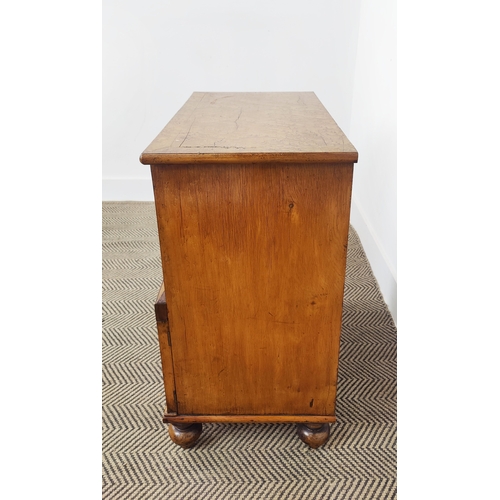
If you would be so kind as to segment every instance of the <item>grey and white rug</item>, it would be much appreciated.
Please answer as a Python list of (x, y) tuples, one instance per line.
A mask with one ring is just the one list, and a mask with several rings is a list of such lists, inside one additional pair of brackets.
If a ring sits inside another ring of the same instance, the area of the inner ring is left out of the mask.
[(185, 450), (173, 444), (161, 419), (165, 405), (158, 343), (153, 305), (162, 279), (154, 204), (147, 202), (103, 202), (103, 435), (103, 499), (295, 499), (396, 499), (396, 328), (384, 302), (356, 232), (350, 230), (338, 383), (337, 417), (328, 442), (317, 450), (311, 449), (297, 438), (295, 424), (205, 424), (203, 433), (194, 448)]

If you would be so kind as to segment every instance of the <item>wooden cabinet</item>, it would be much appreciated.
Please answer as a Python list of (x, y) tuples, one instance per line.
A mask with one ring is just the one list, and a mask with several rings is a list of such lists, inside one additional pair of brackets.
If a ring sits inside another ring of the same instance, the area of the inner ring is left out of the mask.
[(359, 155), (313, 92), (257, 93), (195, 93), (140, 156), (142, 163), (151, 165), (164, 282), (156, 306), (156, 311), (167, 406), (164, 418), (173, 441), (185, 447), (192, 445), (200, 434), (202, 422), (297, 422), (299, 436), (312, 447), (320, 446), (328, 437), (330, 423), (335, 421), (336, 389), (353, 167)]

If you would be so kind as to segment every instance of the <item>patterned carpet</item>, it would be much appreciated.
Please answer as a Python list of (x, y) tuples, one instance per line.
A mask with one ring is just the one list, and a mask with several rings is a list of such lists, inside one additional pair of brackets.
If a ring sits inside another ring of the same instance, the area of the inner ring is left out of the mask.
[(338, 384), (337, 417), (328, 442), (322, 447), (314, 451), (297, 438), (295, 424), (205, 424), (203, 433), (194, 448), (185, 450), (170, 442), (166, 425), (161, 422), (165, 402), (153, 304), (162, 278), (154, 205), (147, 202), (103, 202), (103, 499), (110, 499), (384, 499), (396, 499), (396, 328), (386, 307), (357, 235), (352, 228), (349, 237), (348, 257)]

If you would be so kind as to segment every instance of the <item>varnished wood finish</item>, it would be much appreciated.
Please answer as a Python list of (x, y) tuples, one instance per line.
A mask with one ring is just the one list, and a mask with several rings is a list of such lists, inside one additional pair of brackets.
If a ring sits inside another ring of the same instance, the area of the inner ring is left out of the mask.
[(168, 322), (167, 307), (165, 297), (165, 292), (164, 283), (162, 282), (155, 305), (155, 314), (157, 322)]
[(174, 413), (169, 413), (165, 412), (163, 419), (164, 423), (227, 423), (303, 423), (312, 424), (317, 423), (321, 424), (326, 423), (332, 423), (336, 421), (336, 416), (312, 415), (178, 415)]
[(155, 305), (155, 309), (157, 324), (157, 329), (159, 342), (163, 376), (167, 407), (169, 412), (177, 412), (177, 402), (175, 396), (175, 382), (171, 344), (169, 337), (169, 328), (167, 310), (165, 299), (164, 285), (162, 282), (162, 286), (159, 292), (157, 301)]
[(297, 424), (297, 434), (301, 440), (312, 448), (317, 448), (324, 444), (328, 440), (330, 433), (330, 428), (329, 424), (310, 424)]
[(169, 435), (173, 442), (178, 445), (184, 448), (189, 448), (193, 446), (198, 439), (202, 432), (202, 424), (198, 423), (188, 424), (184, 424), (181, 423), (177, 424), (169, 424)]
[(220, 163), (278, 162), (283, 163), (326, 163), (357, 162), (358, 153), (313, 92), (247, 93), (211, 93), (195, 92), (180, 110), (142, 154), (140, 159), (143, 164)]
[(143, 153), (140, 161), (151, 166), (165, 287), (159, 293), (156, 312), (167, 403), (164, 421), (170, 424), (170, 436), (183, 447), (193, 443), (204, 422), (298, 422), (298, 436), (314, 448), (327, 440), (330, 423), (335, 421), (335, 403), (353, 166), (359, 155), (313, 92), (289, 93), (195, 93)]
[(352, 164), (276, 164), (208, 165), (151, 166), (156, 205), (163, 270), (165, 280), (176, 387), (178, 413), (205, 415), (334, 415), (334, 410), (352, 178)]

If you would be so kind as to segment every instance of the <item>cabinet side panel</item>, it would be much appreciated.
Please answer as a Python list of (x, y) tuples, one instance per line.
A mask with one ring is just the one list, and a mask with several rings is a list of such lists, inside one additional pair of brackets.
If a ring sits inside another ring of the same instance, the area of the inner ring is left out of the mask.
[(153, 181), (158, 222), (179, 414), (217, 415), (334, 415), (347, 244), (352, 176), (352, 164), (270, 164), (218, 165), (193, 165), (152, 166)]

